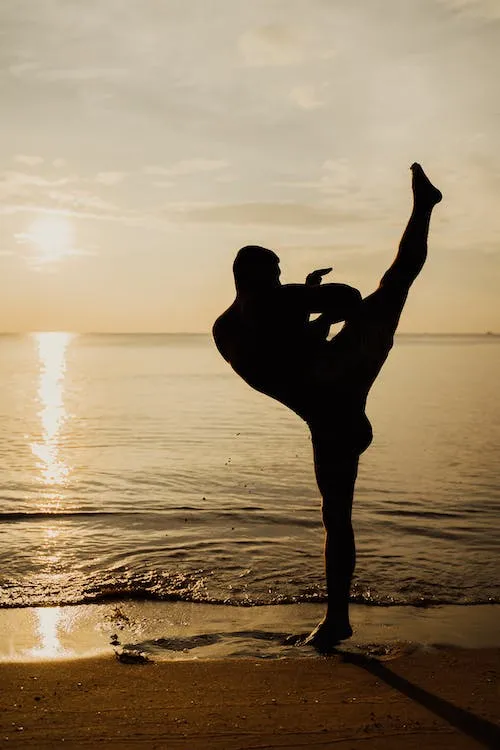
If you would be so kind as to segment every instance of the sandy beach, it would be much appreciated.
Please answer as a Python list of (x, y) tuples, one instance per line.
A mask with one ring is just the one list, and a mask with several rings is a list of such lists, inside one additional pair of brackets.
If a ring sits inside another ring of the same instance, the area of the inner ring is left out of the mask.
[(177, 603), (123, 601), (118, 604), (2, 610), (0, 614), (0, 747), (54, 748), (63, 742), (65, 747), (224, 748), (383, 748), (500, 748), (500, 642), (497, 606), (418, 608), (353, 606), (354, 638), (330, 657), (321, 657), (296, 639), (309, 631), (322, 612), (321, 605), (239, 608)]
[(337, 654), (329, 658), (269, 660), (244, 659), (125, 664), (111, 656), (67, 661), (0, 664), (0, 743), (1, 747), (52, 748), (64, 743), (64, 747), (228, 748), (364, 748), (389, 750), (403, 748), (496, 748), (500, 747), (499, 703), (500, 649), (473, 650), (429, 647), (425, 649), (392, 649), (391, 654), (375, 658), (352, 654)]

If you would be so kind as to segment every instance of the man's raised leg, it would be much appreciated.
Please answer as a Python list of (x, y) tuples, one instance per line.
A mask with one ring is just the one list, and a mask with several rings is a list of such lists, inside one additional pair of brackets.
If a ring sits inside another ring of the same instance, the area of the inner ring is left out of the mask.
[[(340, 333), (331, 340), (332, 373), (338, 376), (347, 361), (344, 399), (335, 394), (341, 405), (345, 401), (359, 407), (354, 413), (363, 414), (367, 395), (391, 348), (393, 337), (410, 287), (425, 263), (430, 219), (434, 206), (441, 201), (442, 195), (430, 182), (419, 164), (412, 164), (413, 209), (394, 261), (383, 277), (377, 290), (363, 300), (359, 313), (347, 322)], [(326, 533), (325, 558), (328, 600), (327, 614), (324, 619), (305, 641), (324, 653), (352, 634), (348, 612), (351, 581), (355, 564), (355, 546), (351, 518), (354, 489), (360, 453), (368, 447), (371, 437), (371, 429), (366, 419), (358, 440), (356, 427), (359, 420), (331, 420), (331, 424), (318, 432), (312, 429), (316, 477), (323, 500), (323, 519)], [(332, 435), (337, 448), (332, 447)]]
[(352, 381), (357, 380), (365, 399), (392, 347), (393, 339), (410, 287), (424, 265), (427, 255), (427, 243), (431, 216), (434, 206), (442, 200), (441, 192), (431, 184), (420, 165), (415, 163), (412, 167), (413, 208), (408, 223), (401, 239), (396, 257), (381, 279), (379, 286), (373, 293), (363, 299), (358, 313), (346, 323), (340, 332), (331, 341), (333, 363), (340, 372), (345, 361), (349, 364), (347, 371)]
[[(398, 252), (395, 259), (380, 281), (380, 288), (385, 289), (393, 287), (395, 291), (403, 292), (401, 303), (398, 313), (398, 320), (409, 288), (420, 272), (425, 262), (427, 255), (427, 243), (431, 216), (434, 206), (442, 200), (442, 193), (432, 185), (419, 164), (415, 163), (411, 166), (412, 174), (413, 207), (411, 215), (400, 242)], [(369, 311), (372, 299), (378, 291), (366, 298), (363, 306)]]

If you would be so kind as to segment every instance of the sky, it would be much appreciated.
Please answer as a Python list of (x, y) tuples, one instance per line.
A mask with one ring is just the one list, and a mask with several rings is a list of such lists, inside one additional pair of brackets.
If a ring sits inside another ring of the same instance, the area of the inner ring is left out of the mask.
[(445, 195), (433, 216), (427, 265), (413, 288), (399, 327), (402, 332), (500, 332), (500, 95), (500, 0), (149, 0), (2, 0), (0, 7), (0, 94), (2, 125), (0, 148), (0, 331), (50, 330), (208, 332), (214, 320), (232, 301), (234, 293), (231, 265), (238, 247), (255, 243), (274, 249), (280, 255), (283, 282), (300, 282), (315, 267), (335, 266), (329, 280), (352, 284), (365, 295), (374, 289), (393, 257), (411, 208), (409, 165), (418, 160)]

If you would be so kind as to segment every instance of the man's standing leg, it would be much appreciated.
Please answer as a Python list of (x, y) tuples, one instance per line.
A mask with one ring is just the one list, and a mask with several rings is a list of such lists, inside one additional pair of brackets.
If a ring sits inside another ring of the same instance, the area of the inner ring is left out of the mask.
[(322, 498), (322, 514), (325, 531), (325, 568), (328, 600), (325, 618), (305, 641), (322, 652), (330, 650), (341, 641), (352, 636), (352, 631), (349, 618), (349, 602), (351, 582), (355, 564), (355, 543), (352, 525), (352, 507), (359, 457), (355, 452), (349, 453), (333, 448), (331, 439), (312, 429), (312, 437), (316, 478)]

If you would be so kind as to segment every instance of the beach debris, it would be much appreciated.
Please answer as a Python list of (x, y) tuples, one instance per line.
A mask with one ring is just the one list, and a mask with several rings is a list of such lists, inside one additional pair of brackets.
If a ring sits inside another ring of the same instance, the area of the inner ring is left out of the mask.
[(144, 664), (151, 663), (151, 660), (143, 653), (138, 651), (126, 650), (119, 651), (115, 650), (115, 655), (117, 659), (120, 663), (129, 664)]
[(115, 624), (118, 629), (123, 630), (126, 626), (131, 624), (131, 621), (127, 614), (118, 606), (113, 608), (111, 615), (108, 615), (108, 618)]
[(369, 658), (373, 658), (379, 661), (386, 661), (394, 659), (406, 654), (413, 653), (417, 648), (416, 644), (414, 644), (403, 642), (394, 642), (396, 643), (380, 644), (376, 644), (372, 643), (366, 644), (359, 649)]

